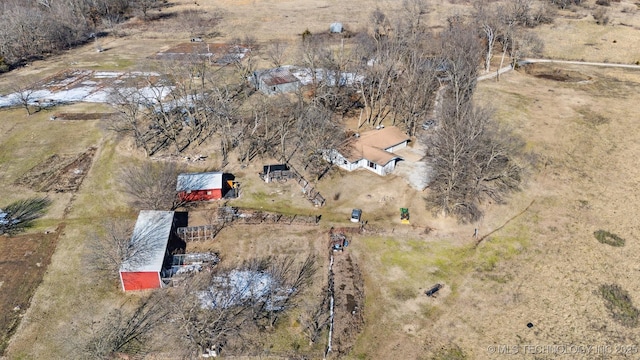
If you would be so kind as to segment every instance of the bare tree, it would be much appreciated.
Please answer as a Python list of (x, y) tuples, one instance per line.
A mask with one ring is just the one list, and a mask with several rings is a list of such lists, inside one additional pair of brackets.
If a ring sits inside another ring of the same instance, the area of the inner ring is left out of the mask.
[(497, 38), (500, 34), (500, 22), (496, 15), (496, 11), (495, 7), (491, 7), (486, 0), (482, 0), (474, 3), (474, 7), (475, 11), (474, 16), (475, 20), (480, 28), (484, 38), (486, 47), (485, 48), (485, 64), (484, 68), (485, 72), (490, 72), (491, 60), (493, 56), (493, 52)]
[(42, 109), (36, 99), (34, 99), (35, 87), (31, 84), (26, 85), (22, 85), (14, 84), (11, 88), (15, 101), (26, 110), (28, 117), (34, 113), (38, 112)]
[(581, 5), (583, 2), (583, 0), (549, 0), (551, 4), (553, 4), (557, 6), (562, 9), (568, 8), (569, 7), (573, 5)]
[(119, 268), (124, 261), (132, 257), (138, 251), (131, 246), (131, 236), (133, 228), (131, 222), (127, 219), (122, 219), (111, 219), (104, 222), (101, 227), (100, 232), (96, 231), (91, 235), (87, 244), (88, 250), (88, 263), (92, 269), (100, 273), (101, 277), (105, 275), (113, 279), (117, 278)]
[[(157, 238), (166, 236), (166, 222), (142, 222), (138, 221), (133, 228), (130, 219), (120, 218), (113, 218), (105, 221), (92, 233), (87, 244), (86, 258), (89, 269), (94, 271), (97, 279), (109, 278), (113, 280), (118, 279), (118, 274), (120, 270), (130, 271), (132, 269), (147, 266), (158, 249)], [(184, 243), (180, 244), (172, 233), (172, 239), (168, 250), (171, 254), (184, 250)]]
[(0, 210), (0, 234), (6, 234), (13, 235), (23, 231), (32, 226), (35, 220), (41, 217), (45, 214), (46, 209), (50, 206), (51, 202), (48, 198), (31, 198), (29, 199), (21, 200), (11, 203)]
[(462, 111), (462, 105), (469, 102), (475, 90), (476, 82), (481, 56), (481, 49), (479, 39), (477, 35), (476, 29), (469, 25), (455, 21), (452, 21), (449, 28), (442, 33), (440, 53), (444, 63), (446, 77), (448, 82), (447, 91), (448, 96), (453, 100), (458, 112)]
[(280, 41), (270, 42), (267, 47), (266, 52), (267, 55), (272, 64), (276, 67), (280, 67), (283, 63), (288, 46), (285, 42)]
[(429, 208), (444, 215), (452, 215), (464, 222), (478, 220), (482, 215), (480, 204), (487, 199), (502, 203), (505, 195), (517, 189), (521, 180), (521, 168), (515, 160), (522, 144), (506, 130), (499, 130), (491, 118), (491, 113), (486, 109), (475, 107), (470, 101), (457, 106), (452, 98), (446, 98), (442, 108), (441, 122), (431, 139), (430, 155), (433, 168), (434, 176), (430, 185), (431, 191), (427, 199)]
[(328, 308), (328, 296), (323, 296), (322, 300), (318, 303), (305, 303), (302, 307), (302, 311), (299, 316), (299, 321), (303, 327), (303, 331), (309, 340), (310, 344), (315, 343), (319, 338), (321, 334), (328, 326), (330, 320)]
[(156, 292), (144, 299), (131, 311), (124, 305), (110, 312), (103, 320), (96, 322), (92, 325), (93, 333), (83, 350), (84, 358), (99, 359), (109, 359), (123, 354), (134, 355), (143, 354), (150, 350), (150, 339), (157, 328), (169, 319), (171, 309), (166, 302), (166, 295)]
[(297, 267), (290, 257), (282, 258), (263, 258), (247, 260), (241, 264), (232, 265), (225, 269), (219, 268), (208, 274), (203, 273), (186, 281), (173, 296), (176, 318), (176, 324), (180, 325), (185, 338), (191, 345), (194, 354), (212, 349), (218, 352), (223, 348), (232, 354), (234, 350), (246, 351), (256, 333), (263, 326), (272, 326), (277, 320), (278, 316), (292, 307), (295, 303), (295, 297), (305, 289), (315, 274), (315, 260), (311, 256)]
[(143, 148), (148, 156), (169, 149), (175, 154), (200, 145), (215, 134), (219, 135), (224, 159), (235, 143), (233, 139), (239, 135), (239, 129), (235, 126), (239, 120), (237, 115), (238, 99), (241, 89), (217, 83), (218, 78), (214, 77), (205, 60), (202, 56), (194, 58), (192, 62), (169, 63), (164, 66), (163, 76), (151, 73), (147, 76), (134, 76), (132, 83), (114, 91), (112, 97), (119, 111), (118, 121), (109, 127), (113, 130), (130, 135), (134, 138), (136, 145)]
[(87, 34), (98, 31), (97, 27), (104, 19), (111, 22), (124, 20), (130, 7), (135, 2), (120, 0), (68, 0), (62, 1), (42, 0), (19, 1), (15, 0), (3, 0), (0, 15), (0, 52), (5, 58), (7, 64), (11, 66), (54, 53), (81, 44), (87, 40)]
[(156, 0), (134, 0), (136, 1), (132, 1), (133, 5), (142, 15), (144, 20), (148, 20), (149, 19), (148, 15), (149, 11), (155, 8), (160, 2)]
[(184, 171), (183, 167), (173, 162), (158, 162), (146, 161), (141, 164), (131, 165), (124, 168), (119, 177), (123, 192), (128, 195), (132, 206), (139, 209), (160, 210), (173, 210), (179, 207), (183, 204), (177, 196), (177, 175)]

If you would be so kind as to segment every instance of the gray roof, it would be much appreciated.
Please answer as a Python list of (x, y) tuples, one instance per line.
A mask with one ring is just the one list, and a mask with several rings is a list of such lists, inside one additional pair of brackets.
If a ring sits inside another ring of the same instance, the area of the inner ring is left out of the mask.
[(223, 181), (223, 172), (204, 172), (202, 173), (187, 173), (179, 174), (177, 180), (177, 184), (176, 191), (182, 191), (208, 190), (215, 189), (222, 189)]
[(160, 272), (162, 267), (173, 224), (174, 216), (174, 211), (141, 210), (139, 214), (135, 225), (133, 231), (129, 246), (129, 256), (121, 265), (120, 272)]

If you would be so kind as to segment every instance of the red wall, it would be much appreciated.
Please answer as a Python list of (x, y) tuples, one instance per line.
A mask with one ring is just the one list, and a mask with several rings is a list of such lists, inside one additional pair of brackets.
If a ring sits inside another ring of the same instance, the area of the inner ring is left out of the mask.
[(160, 280), (160, 276), (158, 272), (120, 272), (121, 281), (124, 291), (137, 290), (160, 288), (161, 286)]
[(184, 191), (179, 193), (179, 196), (182, 201), (204, 201), (222, 199), (222, 189), (211, 189), (209, 190), (195, 190), (190, 193), (184, 192)]

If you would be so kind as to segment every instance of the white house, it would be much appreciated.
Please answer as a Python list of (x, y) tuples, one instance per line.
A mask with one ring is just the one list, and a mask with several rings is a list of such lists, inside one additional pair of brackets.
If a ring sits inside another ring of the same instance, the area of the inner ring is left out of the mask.
[(325, 154), (325, 159), (330, 162), (350, 172), (359, 168), (364, 168), (374, 172), (379, 175), (383, 176), (393, 171), (398, 160), (402, 160), (402, 158), (393, 152), (406, 147), (410, 137), (398, 128), (393, 126), (365, 132), (354, 138), (345, 151), (331, 150)]

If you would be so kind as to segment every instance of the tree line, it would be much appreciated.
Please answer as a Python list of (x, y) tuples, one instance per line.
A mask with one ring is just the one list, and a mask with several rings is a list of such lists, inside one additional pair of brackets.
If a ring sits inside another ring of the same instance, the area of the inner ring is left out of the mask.
[(6, 71), (19, 64), (70, 48), (88, 41), (97, 35), (102, 30), (124, 21), (135, 13), (141, 13), (146, 18), (147, 14), (150, 9), (164, 5), (167, 1), (161, 0), (0, 0), (0, 72)]

